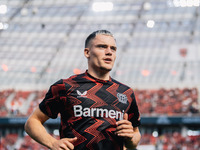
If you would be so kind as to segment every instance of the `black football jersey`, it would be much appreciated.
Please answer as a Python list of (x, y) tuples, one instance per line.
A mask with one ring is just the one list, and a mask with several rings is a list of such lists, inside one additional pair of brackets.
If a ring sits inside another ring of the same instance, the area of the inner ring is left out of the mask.
[(122, 84), (111, 78), (107, 81), (97, 79), (86, 72), (85, 73), (77, 75), (72, 76), (67, 79), (62, 79), (57, 82), (51, 86), (44, 99), (39, 105), (42, 112), (51, 118), (56, 118), (60, 112), (61, 121), (60, 130), (60, 138), (70, 138), (77, 137), (78, 139), (74, 144), (76, 150), (103, 150), (101, 149), (108, 150), (118, 150), (123, 149), (123, 138), (119, 137), (115, 134), (116, 122), (123, 119), (124, 113), (128, 113), (128, 118), (130, 122), (131, 120), (133, 126), (136, 127), (140, 125), (139, 113), (134, 94), (132, 89), (126, 85)]

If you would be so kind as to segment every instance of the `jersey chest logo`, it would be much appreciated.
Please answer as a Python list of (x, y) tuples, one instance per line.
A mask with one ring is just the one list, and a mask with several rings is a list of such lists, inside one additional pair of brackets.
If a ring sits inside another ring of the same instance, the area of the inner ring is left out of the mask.
[(77, 92), (78, 96), (76, 97), (82, 97), (87, 98), (86, 93), (87, 95), (87, 91), (84, 91), (82, 94), (78, 89)]
[(124, 104), (128, 104), (127, 103), (128, 100), (126, 95), (121, 93), (117, 93), (117, 97), (119, 101), (120, 102)]

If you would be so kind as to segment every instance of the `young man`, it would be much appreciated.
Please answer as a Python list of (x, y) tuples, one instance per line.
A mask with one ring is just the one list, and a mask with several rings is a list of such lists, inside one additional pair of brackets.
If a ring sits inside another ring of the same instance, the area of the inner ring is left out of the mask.
[[(60, 80), (51, 86), (43, 101), (39, 105), (39, 106), (28, 119), (25, 125), (25, 130), (33, 139), (49, 148), (53, 150), (69, 150), (73, 149), (82, 150), (112, 150), (121, 150), (125, 147), (131, 149), (136, 148), (140, 140), (141, 136), (138, 127), (140, 124), (139, 113), (134, 94), (132, 89), (127, 86), (120, 83), (110, 77), (110, 72), (113, 67), (116, 57), (116, 51), (117, 49), (116, 42), (113, 36), (109, 31), (103, 30), (98, 30), (89, 35), (85, 42), (84, 54), (88, 61), (88, 70), (82, 74), (72, 76), (69, 78)], [(60, 134), (60, 140), (54, 139), (51, 135), (47, 133), (43, 125), (44, 122), (50, 118), (56, 118), (59, 113), (61, 117)]]

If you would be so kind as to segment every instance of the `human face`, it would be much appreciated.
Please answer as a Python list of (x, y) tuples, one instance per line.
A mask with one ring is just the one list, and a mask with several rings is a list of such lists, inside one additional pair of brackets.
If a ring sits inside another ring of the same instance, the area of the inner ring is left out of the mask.
[(85, 52), (84, 50), (85, 55), (88, 59), (88, 64), (89, 70), (100, 71), (105, 71), (110, 72), (113, 67), (116, 57), (116, 51), (117, 49), (115, 39), (111, 36), (110, 35), (98, 34), (95, 38), (90, 41), (88, 48), (85, 48)]

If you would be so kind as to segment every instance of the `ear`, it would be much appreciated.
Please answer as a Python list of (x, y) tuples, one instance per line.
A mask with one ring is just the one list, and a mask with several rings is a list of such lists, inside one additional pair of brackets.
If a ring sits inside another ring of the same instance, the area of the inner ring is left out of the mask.
[(90, 57), (90, 53), (89, 48), (85, 48), (84, 50), (84, 54), (86, 58), (89, 58)]

